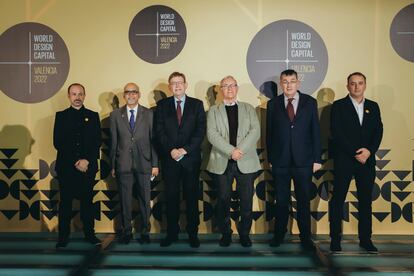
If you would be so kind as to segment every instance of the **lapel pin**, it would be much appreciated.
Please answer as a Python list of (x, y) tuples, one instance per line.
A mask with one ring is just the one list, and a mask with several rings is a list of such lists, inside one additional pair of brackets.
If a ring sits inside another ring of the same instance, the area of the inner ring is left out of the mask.
[(369, 114), (371, 112), (367, 109), (366, 108), (365, 113)]
[(89, 120), (88, 116), (87, 118), (86, 116), (84, 120), (86, 121), (84, 122), (86, 122), (90, 121)]

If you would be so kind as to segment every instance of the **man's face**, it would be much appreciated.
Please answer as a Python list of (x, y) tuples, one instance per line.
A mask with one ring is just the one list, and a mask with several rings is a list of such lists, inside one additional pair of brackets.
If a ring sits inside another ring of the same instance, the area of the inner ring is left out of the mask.
[(68, 93), (68, 98), (71, 104), (71, 106), (77, 109), (81, 108), (84, 102), (85, 96), (85, 92), (81, 86), (77, 85), (73, 85), (70, 89)]
[(284, 94), (288, 97), (292, 97), (296, 94), (298, 89), (300, 85), (300, 82), (295, 75), (281, 75), (280, 80), (280, 86)]
[(187, 88), (187, 84), (181, 76), (177, 76), (170, 79), (169, 84), (168, 86), (170, 91), (172, 92), (175, 97), (180, 98), (185, 94)]
[(347, 86), (347, 88), (352, 98), (361, 99), (363, 98), (366, 87), (366, 82), (362, 76), (358, 75), (353, 75), (349, 80)]
[(124, 88), (124, 98), (126, 102), (129, 107), (135, 107), (138, 103), (140, 97), (139, 90), (138, 86), (137, 85), (133, 83), (128, 83)]
[(220, 88), (223, 94), (223, 100), (227, 101), (232, 103), (232, 102), (236, 101), (237, 97), (238, 89), (237, 81), (231, 78), (226, 78), (228, 79), (224, 79), (221, 83)]

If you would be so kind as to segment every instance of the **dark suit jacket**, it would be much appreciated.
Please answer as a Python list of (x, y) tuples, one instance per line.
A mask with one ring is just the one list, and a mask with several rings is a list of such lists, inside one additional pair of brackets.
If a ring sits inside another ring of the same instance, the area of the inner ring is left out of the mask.
[(349, 162), (359, 162), (354, 158), (357, 149), (365, 147), (371, 152), (371, 155), (367, 161), (367, 164), (375, 165), (375, 154), (378, 149), (382, 139), (383, 131), (383, 127), (381, 119), (379, 106), (376, 102), (366, 99), (364, 103), (364, 113), (362, 126), (360, 125), (358, 116), (354, 106), (349, 96), (343, 98), (334, 102), (331, 111), (331, 133), (333, 140), (333, 155), (334, 159), (341, 158), (341, 160), (348, 159)]
[(317, 103), (315, 99), (308, 95), (299, 92), (299, 98), (298, 106), (293, 123), (290, 122), (284, 103), (284, 95), (282, 94), (270, 100), (267, 104), (267, 153), (269, 162), (275, 167), (289, 167), (293, 164), (298, 167), (304, 167), (311, 166), (315, 163), (321, 163), (321, 146), (320, 129), (317, 108)]
[(111, 143), (111, 152), (110, 152), (112, 168), (114, 168), (117, 173), (131, 172), (134, 167), (139, 173), (151, 174), (153, 167), (158, 167), (158, 158), (153, 143), (153, 111), (143, 106), (139, 105), (136, 118), (135, 128), (132, 131), (129, 124), (126, 105), (111, 112), (110, 117)]
[[(98, 168), (97, 161), (101, 144), (101, 132), (99, 114), (83, 107), (79, 110), (80, 122), (75, 122), (73, 114), (74, 109), (71, 107), (56, 113), (55, 119), (53, 140), (54, 146), (57, 151), (57, 156), (55, 169), (58, 174), (70, 173), (73, 169), (76, 162), (80, 159), (86, 159), (89, 163), (87, 173), (93, 175), (97, 172)], [(78, 131), (80, 135), (80, 139), (76, 137)]]
[(189, 168), (196, 166), (200, 166), (201, 160), (201, 144), (206, 132), (206, 117), (202, 101), (188, 96), (186, 94), (186, 97), (182, 119), (180, 127), (178, 124), (175, 105), (173, 96), (169, 97), (158, 102), (155, 114), (155, 128), (156, 138), (158, 142), (160, 153), (160, 158), (166, 162), (177, 162), (172, 159), (170, 153), (173, 148), (184, 148), (188, 153), (179, 161), (184, 167)]

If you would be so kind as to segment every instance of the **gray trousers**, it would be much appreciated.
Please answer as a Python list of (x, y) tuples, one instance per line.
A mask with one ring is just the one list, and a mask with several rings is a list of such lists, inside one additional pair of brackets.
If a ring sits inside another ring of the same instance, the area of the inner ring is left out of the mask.
[(141, 216), (141, 234), (147, 234), (150, 230), (150, 223), (149, 221), (151, 209), (150, 206), (150, 200), (151, 184), (150, 182), (151, 174), (142, 174), (135, 171), (130, 172), (132, 173), (122, 173), (117, 175), (118, 185), (118, 189), (120, 197), (121, 202), (122, 216), (122, 229), (124, 234), (130, 234), (132, 231), (132, 226), (131, 222), (132, 218), (132, 196), (134, 191), (133, 186), (136, 185), (136, 196), (138, 200), (139, 209), (139, 213)]

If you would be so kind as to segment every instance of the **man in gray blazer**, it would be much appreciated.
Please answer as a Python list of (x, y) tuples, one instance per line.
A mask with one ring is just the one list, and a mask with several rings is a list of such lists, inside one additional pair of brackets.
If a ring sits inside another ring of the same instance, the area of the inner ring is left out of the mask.
[(212, 146), (209, 161), (206, 169), (213, 174), (213, 178), (217, 187), (218, 194), (217, 211), (219, 228), (222, 234), (219, 245), (225, 247), (231, 245), (231, 237), (230, 202), (232, 190), (232, 184), (235, 178), (237, 182), (237, 190), (240, 201), (240, 213), (241, 219), (238, 227), (238, 231), (240, 238), (240, 242), (243, 247), (250, 247), (252, 243), (249, 237), (252, 221), (252, 201), (254, 190), (253, 185), (257, 171), (261, 169), (260, 162), (256, 150), (256, 144), (260, 136), (260, 125), (254, 107), (247, 103), (237, 101), (238, 85), (234, 77), (227, 76), (220, 81), (220, 88), (224, 96), (223, 103), (211, 107), (208, 113), (207, 120), (207, 137)]
[(117, 178), (122, 210), (122, 232), (119, 240), (127, 245), (132, 237), (132, 227), (131, 223), (132, 215), (132, 202), (133, 184), (137, 186), (136, 188), (140, 214), (142, 221), (141, 238), (140, 243), (150, 243), (149, 235), (150, 225), (149, 219), (151, 210), (150, 205), (151, 178), (155, 177), (159, 173), (158, 162), (158, 158), (152, 142), (153, 116), (152, 110), (146, 108), (138, 103), (140, 96), (139, 87), (134, 83), (127, 83), (124, 88), (124, 97), (126, 105), (110, 113), (111, 151), (112, 176)]

